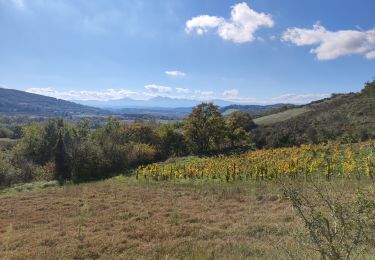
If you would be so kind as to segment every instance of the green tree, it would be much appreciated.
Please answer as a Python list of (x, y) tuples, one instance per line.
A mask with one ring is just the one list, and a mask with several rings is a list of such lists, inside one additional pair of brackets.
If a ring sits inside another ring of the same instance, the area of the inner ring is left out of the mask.
[(226, 128), (224, 119), (220, 112), (219, 113), (219, 108), (211, 103), (202, 103), (194, 108), (192, 112), (186, 120), (184, 127), (184, 133), (192, 151), (196, 153), (205, 153), (213, 149), (218, 149), (223, 142), (225, 135)]
[(131, 146), (122, 126), (118, 120), (110, 117), (108, 121), (102, 128), (98, 129), (93, 133), (92, 137), (95, 143), (101, 148), (103, 156), (102, 160), (104, 172), (117, 172), (125, 169), (129, 166), (129, 162), (128, 158), (131, 151)]
[(69, 156), (66, 149), (63, 133), (59, 133), (58, 139), (55, 150), (55, 161), (56, 175), (56, 179), (57, 179), (61, 182), (72, 179), (71, 178), (71, 172), (70, 167)]
[(15, 156), (21, 160), (22, 157), (37, 163), (41, 163), (45, 162), (44, 156), (45, 152), (43, 151), (42, 144), (44, 141), (44, 128), (42, 124), (32, 123), (22, 128), (22, 137), (20, 141), (17, 145), (14, 150)]
[(250, 138), (250, 131), (256, 127), (255, 123), (254, 123), (252, 118), (249, 113), (237, 111), (233, 113), (232, 113), (225, 123), (227, 123), (228, 133), (228, 137), (230, 141), (231, 145), (231, 147), (235, 147), (237, 145), (249, 142)]
[(174, 129), (174, 127), (170, 124), (166, 124), (168, 125), (164, 125), (158, 129), (158, 133), (160, 141), (159, 142), (159, 146), (162, 159), (163, 158), (167, 158), (171, 156), (181, 156), (187, 153), (187, 147), (185, 139), (182, 133)]
[(156, 144), (158, 141), (158, 137), (155, 132), (152, 126), (144, 123), (134, 123), (132, 124), (124, 125), (123, 129), (123, 133), (129, 142), (147, 144)]

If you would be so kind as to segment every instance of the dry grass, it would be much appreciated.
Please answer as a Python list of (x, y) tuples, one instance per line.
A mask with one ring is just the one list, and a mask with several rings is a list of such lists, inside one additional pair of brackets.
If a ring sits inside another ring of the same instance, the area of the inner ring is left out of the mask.
[[(298, 245), (295, 234), (304, 231), (300, 221), (288, 202), (281, 197), (280, 186), (274, 183), (211, 183), (189, 182), (185, 183), (136, 181), (134, 177), (119, 177), (104, 181), (76, 186), (48, 187), (42, 190), (36, 186), (38, 191), (18, 192), (12, 189), (0, 196), (0, 259), (177, 259), (290, 259), (289, 251), (298, 258), (311, 259), (316, 257)], [(353, 183), (336, 183), (332, 186), (335, 192), (356, 192)]]
[(171, 259), (175, 258), (196, 259), (219, 258), (223, 259), (256, 258), (279, 258), (286, 255), (283, 249), (277, 248), (278, 240), (285, 247), (291, 249), (294, 245), (290, 232), (298, 226), (295, 215), (286, 201), (279, 198), (276, 191), (270, 192), (274, 187), (255, 185), (250, 188), (244, 185), (194, 185), (166, 183), (135, 183), (124, 178), (120, 181), (113, 180), (76, 186), (67, 186), (59, 188), (52, 187), (42, 191), (23, 193), (0, 198), (0, 259), (123, 259), (156, 258)]

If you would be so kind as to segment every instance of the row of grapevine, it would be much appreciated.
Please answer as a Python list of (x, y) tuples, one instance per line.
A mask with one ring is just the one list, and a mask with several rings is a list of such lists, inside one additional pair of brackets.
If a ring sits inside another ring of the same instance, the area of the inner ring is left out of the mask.
[(369, 141), (353, 145), (336, 143), (332, 142), (318, 145), (303, 145), (300, 147), (282, 148), (252, 151), (241, 155), (225, 156), (220, 156), (205, 158), (201, 158), (183, 163), (175, 163), (171, 164), (159, 163), (139, 167), (136, 171), (137, 178), (140, 176), (156, 180), (187, 179), (218, 179), (223, 181), (244, 180), (268, 180), (288, 176), (292, 178), (297, 178), (301, 177), (306, 178), (317, 175), (329, 179), (334, 177), (355, 178), (359, 179), (363, 177), (375, 178), (375, 146), (373, 141)]

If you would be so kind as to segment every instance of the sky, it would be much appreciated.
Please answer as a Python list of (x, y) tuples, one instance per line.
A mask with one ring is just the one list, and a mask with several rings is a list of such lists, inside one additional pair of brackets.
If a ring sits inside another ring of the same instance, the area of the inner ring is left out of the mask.
[(251, 104), (258, 103), (277, 103), (281, 102), (304, 103), (326, 97), (333, 93), (358, 92), (375, 74), (375, 0), (316, 0), (312, 1), (290, 0), (251, 0), (247, 1), (211, 0), (38, 0), (0, 0), (0, 86), (71, 100), (110, 100), (128, 97), (136, 99), (147, 99), (157, 96), (205, 100), (222, 99)]

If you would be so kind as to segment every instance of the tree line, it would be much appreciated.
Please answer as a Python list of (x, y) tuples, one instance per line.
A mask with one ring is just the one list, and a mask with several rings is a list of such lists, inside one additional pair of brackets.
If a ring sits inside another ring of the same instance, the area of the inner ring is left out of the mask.
[(170, 157), (184, 156), (192, 154), (201, 155), (224, 152), (238, 148), (251, 146), (250, 132), (255, 126), (251, 117), (248, 113), (236, 112), (225, 118), (221, 114), (218, 107), (210, 103), (202, 103), (194, 108), (192, 112), (185, 120), (166, 124), (153, 124), (141, 122), (125, 123), (111, 117), (101, 127), (93, 129), (89, 121), (85, 120), (74, 124), (62, 119), (51, 119), (43, 123), (31, 123), (21, 129), (21, 138), (11, 150), (2, 150), (0, 156), (0, 186), (8, 186), (18, 182), (26, 182), (38, 180), (58, 180), (62, 183), (66, 181), (80, 182), (106, 178), (144, 164), (164, 160)]

